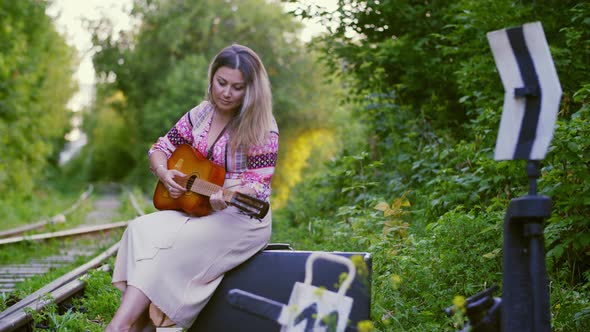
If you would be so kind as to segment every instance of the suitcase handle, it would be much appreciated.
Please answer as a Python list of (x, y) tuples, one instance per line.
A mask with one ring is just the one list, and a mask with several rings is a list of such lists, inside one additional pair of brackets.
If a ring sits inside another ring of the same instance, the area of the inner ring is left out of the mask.
[(323, 259), (342, 264), (346, 266), (349, 271), (347, 277), (341, 285), (338, 291), (338, 294), (344, 296), (346, 292), (350, 286), (355, 277), (356, 273), (356, 269), (354, 265), (350, 259), (338, 255), (322, 252), (313, 252), (308, 258), (306, 262), (306, 274), (305, 278), (304, 283), (311, 285), (313, 277), (313, 264), (315, 260), (319, 259)]
[(287, 243), (270, 243), (266, 245), (266, 247), (262, 249), (265, 250), (288, 250), (293, 251), (293, 248)]

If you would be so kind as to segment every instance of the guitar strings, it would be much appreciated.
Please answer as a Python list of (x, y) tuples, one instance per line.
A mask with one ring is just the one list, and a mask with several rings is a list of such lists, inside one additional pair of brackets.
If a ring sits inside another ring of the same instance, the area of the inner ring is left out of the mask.
[(257, 214), (264, 208), (264, 202), (260, 201), (253, 197), (246, 195), (234, 195), (237, 193), (213, 183), (200, 179), (195, 176), (193, 176), (186, 178), (182, 178), (177, 181), (176, 182), (186, 188), (190, 191), (207, 196), (210, 196), (220, 190), (223, 192), (223, 198), (226, 202), (236, 206), (242, 210), (250, 213)]
[[(235, 193), (213, 183), (192, 176), (189, 179), (183, 178), (177, 181), (176, 182), (190, 191), (207, 196), (210, 196), (215, 193), (222, 189), (223, 193), (223, 198), (226, 202), (230, 202)], [(189, 184), (192, 179), (193, 183)]]

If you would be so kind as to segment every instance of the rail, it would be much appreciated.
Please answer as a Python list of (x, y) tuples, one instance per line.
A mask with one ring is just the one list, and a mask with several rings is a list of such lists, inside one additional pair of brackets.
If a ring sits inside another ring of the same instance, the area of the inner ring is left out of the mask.
[(65, 216), (71, 213), (77, 209), (77, 207), (91, 195), (94, 189), (94, 185), (90, 184), (85, 192), (83, 192), (75, 203), (67, 209), (62, 212), (57, 214), (52, 217), (40, 221), (32, 224), (29, 224), (4, 231), (0, 231), (0, 238), (10, 237), (47, 226), (48, 225), (61, 222), (65, 222)]
[[(119, 241), (106, 250), (84, 264), (54, 280), (11, 306), (0, 314), (0, 332), (8, 332), (22, 330), (28, 330), (26, 326), (32, 318), (28, 310), (40, 311), (52, 302), (58, 304), (63, 302), (85, 289), (84, 277), (92, 269), (108, 270), (108, 265), (104, 264), (106, 260), (115, 255), (119, 247)], [(56, 232), (0, 239), (0, 246), (10, 244), (27, 241), (40, 241), (57, 238), (86, 235), (126, 227), (129, 221), (122, 221), (107, 224), (82, 227)], [(125, 189), (128, 195), (137, 215), (145, 214), (139, 205), (135, 197), (129, 190)], [(79, 204), (89, 196), (92, 190), (87, 190), (73, 206), (64, 212), (69, 213), (75, 209)], [(16, 231), (11, 234), (18, 234)]]

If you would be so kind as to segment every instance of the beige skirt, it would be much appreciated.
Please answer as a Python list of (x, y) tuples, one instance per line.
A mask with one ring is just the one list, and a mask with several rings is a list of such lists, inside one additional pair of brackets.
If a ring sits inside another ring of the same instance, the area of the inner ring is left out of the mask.
[(140, 289), (177, 327), (189, 328), (210, 298), (226, 272), (240, 264), (265, 247), (271, 237), (271, 212), (262, 220), (254, 219), (240, 213), (238, 209), (232, 206), (204, 217), (192, 217), (179, 211), (161, 211), (140, 217), (130, 222), (122, 237), (113, 272), (113, 285), (124, 292), (128, 284)]

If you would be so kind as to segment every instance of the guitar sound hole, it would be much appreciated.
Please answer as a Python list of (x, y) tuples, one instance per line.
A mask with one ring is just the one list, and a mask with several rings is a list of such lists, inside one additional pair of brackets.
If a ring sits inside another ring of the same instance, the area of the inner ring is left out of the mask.
[(193, 184), (197, 177), (196, 175), (192, 175), (187, 181), (186, 188), (188, 193), (189, 191), (190, 193), (190, 190)]

